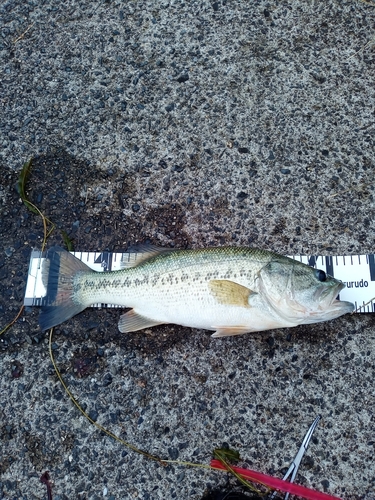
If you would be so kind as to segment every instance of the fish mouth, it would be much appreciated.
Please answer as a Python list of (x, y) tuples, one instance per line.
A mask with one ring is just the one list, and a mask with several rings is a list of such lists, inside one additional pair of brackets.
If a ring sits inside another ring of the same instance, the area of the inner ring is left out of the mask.
[(316, 323), (334, 319), (348, 313), (352, 313), (355, 308), (351, 302), (341, 301), (337, 299), (340, 292), (346, 286), (341, 282), (336, 281), (329, 286), (323, 287), (318, 290), (315, 295), (316, 303), (315, 301), (316, 306), (304, 320), (303, 323), (306, 324)]
[(339, 282), (330, 287), (323, 287), (319, 290), (316, 298), (320, 302), (327, 306), (332, 304), (336, 301), (340, 301), (337, 298), (340, 292), (344, 287), (345, 289), (345, 284), (341, 282)]
[(324, 288), (320, 290), (318, 294), (317, 299), (320, 304), (320, 309), (326, 311), (336, 312), (342, 314), (350, 313), (354, 311), (354, 306), (351, 302), (341, 301), (338, 298), (339, 292), (345, 288), (345, 284), (341, 282), (336, 282), (338, 283), (328, 288)]

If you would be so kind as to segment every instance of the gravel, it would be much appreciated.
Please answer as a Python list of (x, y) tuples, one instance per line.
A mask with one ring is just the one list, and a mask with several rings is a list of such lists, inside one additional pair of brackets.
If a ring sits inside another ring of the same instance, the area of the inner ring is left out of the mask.
[[(34, 158), (26, 187), (28, 198), (55, 224), (47, 243), (64, 245), (65, 233), (79, 251), (119, 251), (139, 242), (179, 248), (218, 245), (252, 245), (286, 254), (365, 254), (374, 252), (374, 31), (375, 7), (370, 2), (329, 0), (324, 3), (293, 0), (286, 2), (191, 1), (167, 0), (64, 2), (11, 0), (1, 3), (0, 60), (2, 75), (0, 82), (0, 310), (3, 326), (14, 318), (22, 304), (31, 248), (42, 247), (43, 222), (23, 205), (15, 188), (23, 163)], [(214, 448), (225, 444), (239, 450), (245, 466), (282, 477), (315, 415), (323, 415), (297, 477), (298, 483), (347, 499), (375, 499), (374, 430), (374, 375), (375, 325), (373, 315), (353, 315), (322, 324), (214, 340), (209, 333), (168, 324), (131, 335), (117, 332), (118, 310), (87, 310), (54, 330), (53, 352), (62, 375), (75, 396), (91, 417), (127, 442), (162, 458), (208, 464)], [(201, 499), (204, 494), (228, 483), (226, 474), (174, 464), (163, 466), (129, 450), (88, 423), (69, 400), (55, 374), (49, 358), (47, 336), (39, 330), (37, 308), (26, 308), (20, 318), (0, 339), (0, 420), (1, 454), (0, 498), (46, 499), (46, 487), (39, 479), (48, 469), (55, 499)]]

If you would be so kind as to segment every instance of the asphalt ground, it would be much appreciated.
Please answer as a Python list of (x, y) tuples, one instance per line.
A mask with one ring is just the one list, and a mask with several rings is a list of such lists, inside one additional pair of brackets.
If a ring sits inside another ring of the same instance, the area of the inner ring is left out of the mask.
[[(230, 244), (256, 246), (286, 254), (348, 255), (374, 253), (374, 35), (375, 5), (369, 1), (183, 1), (164, 0), (65, 2), (13, 0), (0, 4), (0, 208), (0, 313), (4, 327), (14, 317), (22, 304), (31, 248), (41, 248), (43, 233), (42, 220), (23, 205), (15, 188), (23, 163), (34, 158), (25, 190), (28, 197), (56, 225), (47, 243), (64, 245), (64, 231), (80, 251), (120, 251), (139, 241), (179, 248)], [(323, 415), (297, 477), (297, 483), (347, 499), (375, 499), (375, 407), (374, 376), (375, 324), (373, 315), (351, 315), (323, 324), (213, 340), (208, 332), (168, 325), (133, 334), (118, 333), (119, 310), (88, 310), (54, 330), (53, 351), (66, 384), (93, 419), (133, 445), (163, 458), (208, 464), (214, 448), (227, 444), (240, 452), (244, 465), (281, 478), (317, 413)], [(64, 392), (48, 357), (48, 335), (38, 329), (38, 308), (27, 308), (14, 326), (1, 336), (0, 389), (0, 496), (5, 499), (47, 499), (47, 488), (39, 479), (47, 469), (51, 477), (53, 499), (198, 499), (219, 486), (238, 487), (226, 474), (174, 464), (166, 467), (140, 456), (99, 431), (81, 416)]]

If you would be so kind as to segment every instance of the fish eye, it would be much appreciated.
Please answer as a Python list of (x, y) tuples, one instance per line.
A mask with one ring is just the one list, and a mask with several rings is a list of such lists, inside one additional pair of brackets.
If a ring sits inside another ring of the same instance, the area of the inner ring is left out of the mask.
[(316, 270), (315, 273), (316, 278), (321, 282), (325, 282), (327, 278), (326, 273), (322, 270)]

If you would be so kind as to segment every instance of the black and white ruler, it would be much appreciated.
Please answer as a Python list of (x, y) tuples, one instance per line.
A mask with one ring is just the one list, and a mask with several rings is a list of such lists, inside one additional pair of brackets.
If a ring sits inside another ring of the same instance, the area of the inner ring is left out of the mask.
[[(375, 313), (375, 257), (373, 253), (367, 255), (337, 256), (289, 256), (292, 258), (316, 268), (324, 270), (328, 274), (345, 283), (347, 287), (340, 292), (340, 300), (352, 302), (355, 306), (355, 312), (362, 313)], [(24, 302), (24, 306), (43, 306), (46, 290), (41, 279), (41, 271), (44, 254), (34, 249), (31, 255)], [(123, 269), (122, 262), (134, 260), (135, 253), (87, 252), (71, 252), (78, 258), (94, 270), (103, 272)], [(95, 304), (94, 307), (120, 307), (107, 304)]]

